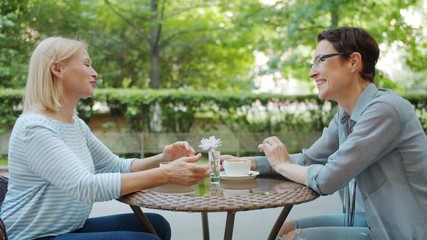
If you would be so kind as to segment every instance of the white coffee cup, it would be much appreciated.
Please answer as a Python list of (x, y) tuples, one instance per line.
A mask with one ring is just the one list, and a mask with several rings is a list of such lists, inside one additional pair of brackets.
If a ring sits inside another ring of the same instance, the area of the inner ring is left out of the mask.
[(225, 172), (228, 176), (245, 176), (249, 174), (251, 166), (251, 162), (250, 160), (242, 159), (227, 159), (229, 160), (224, 160), (222, 164), (224, 168)]

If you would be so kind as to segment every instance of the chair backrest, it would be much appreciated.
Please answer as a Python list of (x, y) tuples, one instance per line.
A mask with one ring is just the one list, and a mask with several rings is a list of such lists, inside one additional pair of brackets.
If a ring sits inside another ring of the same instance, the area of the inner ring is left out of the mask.
[(8, 239), (5, 226), (2, 220), (1, 219), (0, 217), (0, 240), (8, 240)]
[(8, 177), (1, 175), (0, 176), (0, 210), (2, 205), (7, 191), (8, 183), (9, 180)]
[[(8, 177), (1, 175), (0, 176), (0, 211), (7, 191), (8, 183), (9, 180)], [(1, 218), (0, 219), (0, 240), (8, 240), (4, 224)]]

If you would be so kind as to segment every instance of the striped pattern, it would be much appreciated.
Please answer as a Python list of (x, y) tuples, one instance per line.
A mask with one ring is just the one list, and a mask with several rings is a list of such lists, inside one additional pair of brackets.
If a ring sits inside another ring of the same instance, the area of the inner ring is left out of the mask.
[(124, 160), (115, 155), (93, 135), (87, 125), (79, 117), (74, 117), (74, 124), (69, 124), (50, 119), (42, 115), (29, 113), (19, 117), (12, 132), (9, 145), (9, 174), (10, 178), (8, 190), (5, 201), (2, 207), (1, 217), (5, 223), (10, 240), (22, 240), (68, 233), (81, 227), (89, 215), (94, 201), (106, 201), (120, 197), (121, 179), (120, 172), (129, 172), (132, 159)]

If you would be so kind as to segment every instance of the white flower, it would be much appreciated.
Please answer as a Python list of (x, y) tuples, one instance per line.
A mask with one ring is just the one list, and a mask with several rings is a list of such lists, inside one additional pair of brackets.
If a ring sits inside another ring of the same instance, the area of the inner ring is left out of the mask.
[(215, 151), (216, 148), (222, 145), (222, 141), (220, 139), (216, 139), (215, 136), (211, 136), (208, 138), (203, 138), (201, 141), (201, 145), (199, 145), (199, 148), (202, 148), (204, 150)]

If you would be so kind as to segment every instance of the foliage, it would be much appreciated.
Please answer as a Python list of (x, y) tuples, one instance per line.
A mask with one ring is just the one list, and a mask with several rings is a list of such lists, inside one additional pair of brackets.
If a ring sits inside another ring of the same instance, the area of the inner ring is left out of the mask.
[[(106, 1), (97, 11), (98, 19), (106, 19), (99, 22), (103, 37), (92, 40), (96, 47), (92, 55), (106, 56), (101, 60), (106, 64), (98, 64), (94, 61), (95, 67), (99, 66), (98, 70), (103, 76), (102, 87), (138, 87), (146, 88), (153, 79), (152, 72), (156, 68), (160, 69), (160, 88), (177, 88), (185, 86), (197, 89), (247, 89), (250, 84), (249, 79), (245, 74), (252, 65), (253, 59), (252, 52), (246, 46), (251, 43), (251, 37), (235, 31), (231, 32), (227, 27), (229, 20), (225, 13), (218, 10), (217, 6), (203, 1), (182, 2), (150, 1), (131, 1), (121, 2)], [(152, 2), (157, 2), (162, 15), (153, 20)], [(248, 44), (242, 44), (243, 38)], [(154, 61), (159, 57), (160, 63)], [(154, 30), (158, 35), (153, 35)]]
[[(312, 95), (306, 96), (286, 96), (271, 94), (254, 94), (247, 92), (237, 93), (231, 93), (220, 91), (211, 91), (207, 93), (190, 90), (185, 91), (172, 89), (155, 90), (115, 89), (100, 89), (93, 98), (83, 100), (78, 107), (79, 116), (88, 121), (95, 115), (100, 113), (94, 108), (94, 103), (106, 103), (109, 108), (109, 114), (113, 116), (124, 116), (128, 121), (130, 130), (135, 132), (144, 131), (150, 132), (154, 131), (171, 132), (190, 132), (196, 119), (209, 119), (203, 129), (209, 130), (219, 123), (223, 123), (233, 129), (239, 128), (249, 131), (258, 131), (266, 127), (275, 125), (276, 130), (284, 126), (284, 121), (288, 122), (285, 126), (301, 129), (303, 125), (313, 122), (313, 127), (317, 128), (324, 125), (324, 118), (315, 117), (319, 114), (314, 109), (322, 109), (323, 103), (316, 101), (317, 96)], [(4, 131), (9, 128), (20, 113), (22, 90), (4, 90), (0, 95), (0, 101), (2, 109)], [(289, 105), (307, 102), (315, 108), (307, 112), (308, 116), (303, 116)], [(156, 130), (151, 123), (156, 112), (160, 117), (161, 130)], [(302, 122), (298, 120), (299, 116), (309, 119), (317, 119), (316, 121), (306, 121)], [(292, 110), (288, 115), (286, 107)], [(153, 106), (159, 105), (157, 111)]]
[[(266, 132), (270, 134), (284, 130), (289, 131), (310, 132), (322, 130), (331, 119), (336, 110), (336, 105), (331, 102), (320, 100), (317, 95), (307, 95), (289, 96), (273, 94), (256, 94), (248, 92), (231, 93), (222, 91), (211, 91), (207, 93), (191, 90), (186, 91), (171, 89), (154, 90), (150, 89), (141, 90), (131, 89), (99, 89), (93, 98), (83, 100), (78, 107), (79, 116), (88, 121), (94, 116), (101, 113), (94, 105), (105, 102), (109, 109), (107, 113), (112, 116), (125, 117), (129, 126), (128, 132), (158, 132), (181, 133), (194, 131), (196, 120), (205, 120), (201, 130), (205, 132), (214, 131), (218, 125), (225, 125), (233, 132)], [(22, 90), (16, 90), (2, 89), (0, 96), (1, 126), (1, 132), (9, 131), (14, 122), (21, 111)], [(423, 126), (427, 129), (427, 95), (409, 95), (405, 96), (416, 108)]]
[(26, 65), (29, 58), (29, 54), (33, 47), (32, 38), (33, 38), (30, 31), (22, 26), (23, 19), (30, 20), (27, 8), (26, 9), (27, 0), (10, 0), (8, 1), (0, 1), (0, 86), (7, 87), (7, 88), (20, 87), (24, 81), (26, 76)]
[[(159, 88), (189, 88), (198, 90), (215, 89), (236, 91), (253, 89), (252, 80), (264, 74), (280, 73), (281, 77), (307, 80), (307, 66), (310, 62), (318, 33), (332, 27), (349, 25), (364, 27), (373, 34), (379, 43), (386, 45), (398, 44), (404, 55), (400, 61), (405, 61), (414, 74), (408, 84), (393, 82), (385, 73), (379, 80), (379, 85), (394, 85), (399, 91), (425, 89), (426, 56), (427, 44), (423, 33), (425, 25), (415, 26), (408, 24), (403, 13), (422, 9), (422, 0), (387, 0), (371, 1), (329, 0), (271, 1), (249, 0), (210, 1), (198, 0), (191, 1), (131, 0), (122, 1), (112, 0), (72, 1), (58, 0), (11, 0), (0, 2), (0, 85), (9, 88), (24, 87), (28, 60), (36, 44), (47, 36), (58, 35), (81, 39), (88, 42), (95, 69), (100, 73), (99, 86), (107, 88), (149, 88), (158, 70)], [(264, 52), (269, 58), (268, 67), (260, 72), (254, 71), (255, 51)]]
[[(293, 76), (298, 79), (306, 79), (308, 65), (312, 58), (311, 53), (317, 43), (316, 40), (317, 34), (327, 29), (343, 26), (355, 26), (364, 28), (374, 36), (378, 43), (391, 45), (397, 42), (402, 52), (409, 52), (403, 59), (415, 71), (425, 72), (427, 68), (425, 54), (427, 50), (425, 40), (421, 40), (423, 35), (423, 27), (411, 27), (405, 20), (402, 10), (422, 9), (423, 1), (409, 0), (382, 0), (378, 1), (346, 0), (310, 0), (294, 1), (280, 0), (271, 6), (267, 26), (271, 26), (269, 33), (275, 41), (268, 41), (265, 49), (270, 52), (270, 71), (278, 71), (284, 76)], [(383, 74), (377, 81), (379, 85), (397, 85), (390, 81), (389, 77)]]
[(10, 130), (15, 122), (16, 119), (22, 111), (22, 90), (4, 89), (0, 89), (0, 134)]
[(0, 166), (6, 166), (8, 164), (7, 157), (6, 155), (0, 155)]

